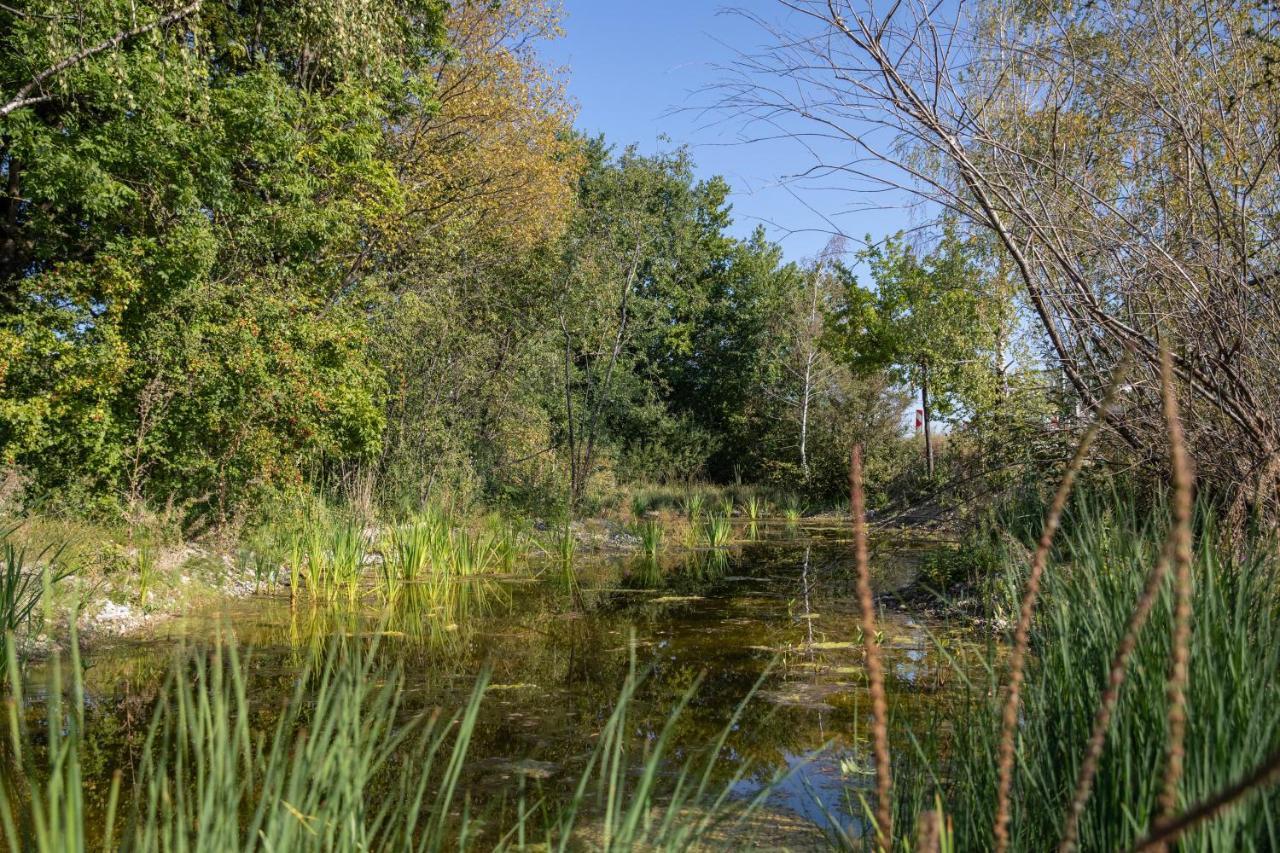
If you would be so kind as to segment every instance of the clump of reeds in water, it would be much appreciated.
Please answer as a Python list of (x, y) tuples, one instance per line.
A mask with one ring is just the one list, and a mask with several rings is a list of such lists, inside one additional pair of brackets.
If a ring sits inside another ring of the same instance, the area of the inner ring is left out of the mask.
[(720, 516), (709, 516), (702, 525), (703, 541), (706, 546), (712, 548), (724, 548), (730, 543), (732, 536), (732, 527), (730, 522), (727, 518)]
[(782, 513), (784, 519), (788, 526), (795, 526), (799, 521), (803, 514), (803, 509), (799, 498), (794, 495), (787, 495), (783, 502)]
[(661, 552), (665, 532), (661, 525), (656, 520), (649, 520), (638, 527), (637, 532), (640, 539), (642, 552), (648, 557), (655, 558)]
[(17, 541), (15, 528), (0, 529), (0, 632), (19, 633), (26, 630), (33, 618), (39, 616), (39, 607), (46, 590), (72, 574), (73, 569), (62, 561), (63, 548), (49, 546), (33, 552)]
[(697, 521), (702, 515), (705, 508), (705, 497), (701, 492), (691, 491), (685, 497), (683, 506), (686, 518), (691, 522)]
[(368, 543), (363, 525), (348, 521), (325, 522), (313, 521), (300, 533), (291, 549), (291, 559), (296, 560), (291, 567), (292, 583), (295, 589), (301, 586), (314, 601), (354, 600), (357, 596), (368, 551)]

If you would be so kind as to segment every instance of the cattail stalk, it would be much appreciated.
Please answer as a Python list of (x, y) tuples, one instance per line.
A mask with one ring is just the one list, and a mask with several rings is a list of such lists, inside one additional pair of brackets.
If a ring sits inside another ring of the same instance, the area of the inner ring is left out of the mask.
[(1030, 571), (1021, 604), (1010, 657), (1009, 681), (1001, 720), (1001, 735), (998, 746), (998, 788), (993, 832), (996, 853), (1006, 853), (1009, 843), (1010, 803), (1015, 755), (1016, 730), (1031, 624), (1049, 551), (1074, 483), (1120, 386), (1127, 364), (1127, 358), (1116, 370), (1094, 419), (1081, 437), (1046, 514), (1040, 538), (1032, 559)]
[(892, 823), (892, 770), (888, 741), (887, 704), (884, 683), (884, 671), (876, 632), (874, 603), (869, 568), (864, 493), (862, 479), (862, 450), (860, 446), (854, 446), (851, 457), (850, 476), (851, 512), (854, 529), (855, 562), (865, 656), (873, 714), (873, 742), (877, 793), (876, 808), (876, 827), (880, 849), (885, 852), (892, 849), (893, 830)]
[(1192, 468), (1187, 452), (1175, 394), (1173, 390), (1173, 372), (1170, 353), (1166, 348), (1162, 352), (1161, 371), (1162, 391), (1169, 438), (1174, 488), (1173, 513), (1173, 538), (1176, 569), (1172, 661), (1167, 685), (1168, 707), (1167, 742), (1162, 791), (1159, 800), (1159, 822), (1165, 822), (1172, 819), (1178, 807), (1178, 789), (1182, 774), (1185, 753), (1186, 711), (1186, 691), (1189, 679), (1190, 637), (1192, 610), (1192, 581), (1191, 577), (1192, 543), (1190, 521), (1192, 505)]

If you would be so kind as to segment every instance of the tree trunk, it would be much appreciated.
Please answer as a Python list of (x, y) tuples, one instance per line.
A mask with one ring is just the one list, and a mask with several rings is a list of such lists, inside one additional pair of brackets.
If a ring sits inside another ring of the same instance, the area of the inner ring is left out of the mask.
[(926, 361), (922, 364), (921, 379), (921, 392), (925, 449), (926, 471), (928, 476), (932, 477), (934, 473), (934, 452), (932, 443), (931, 424), (931, 413), (929, 393), (929, 369)]
[(564, 382), (567, 432), (569, 455), (570, 477), (570, 502), (571, 506), (577, 503), (579, 490), (578, 479), (577, 450), (575, 439), (571, 376), (571, 355), (572, 349), (571, 338), (566, 321), (561, 317), (562, 332), (564, 337)]
[(810, 408), (813, 365), (814, 356), (812, 354), (807, 358), (801, 397), (801, 409), (799, 447), (801, 466), (803, 479), (807, 483), (810, 478), (810, 470), (807, 455), (807, 428)]

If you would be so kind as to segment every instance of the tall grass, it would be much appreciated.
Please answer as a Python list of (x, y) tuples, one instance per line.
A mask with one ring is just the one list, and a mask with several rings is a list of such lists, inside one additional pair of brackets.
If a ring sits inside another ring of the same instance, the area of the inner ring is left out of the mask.
[[(126, 792), (127, 820), (119, 826), (115, 814), (121, 776), (115, 775), (109, 806), (100, 826), (106, 850), (118, 836), (124, 848), (138, 851), (264, 849), (274, 850), (453, 849), (454, 840), (466, 839), (470, 821), (450, 815), (484, 683), (479, 682), (467, 707), (451, 718), (417, 715), (404, 719), (402, 678), (375, 667), (373, 653), (354, 642), (335, 642), (323, 664), (300, 677), (275, 726), (256, 734), (246, 681), (248, 667), (233, 645), (218, 643), (210, 654), (183, 655), (176, 663), (153, 719), (132, 784)], [(22, 719), (22, 687), (19, 678), (11, 678), (10, 731), (16, 773), (0, 775), (0, 824), (10, 852), (84, 850), (100, 831), (86, 813), (82, 792), (87, 780), (81, 764), (84, 694), (72, 638), (72, 704), (63, 707), (60, 668), (55, 661), (46, 712), (50, 725), (46, 767), (37, 767), (33, 740)]]
[[(1149, 568), (1164, 549), (1165, 514), (1142, 518), (1129, 502), (1089, 497), (1076, 500), (1064, 521), (1065, 539), (1043, 573), (1040, 605), (1029, 633), (1029, 665), (1015, 745), (1008, 826), (1011, 849), (1035, 851), (1055, 848), (1062, 837), (1086, 747), (1094, 733), (1096, 712), (1120, 641), (1142, 596)], [(1184, 759), (1176, 793), (1179, 810), (1200, 802), (1253, 773), (1261, 758), (1280, 749), (1280, 644), (1280, 561), (1274, 541), (1257, 541), (1241, 557), (1231, 557), (1214, 530), (1212, 510), (1201, 505), (1195, 521), (1199, 534), (1190, 565), (1193, 618), (1184, 696), (1186, 720)], [(1106, 727), (1089, 795), (1078, 816), (1077, 843), (1081, 850), (1130, 849), (1160, 816), (1167, 734), (1167, 688), (1178, 596), (1165, 579), (1128, 657), (1125, 680)], [(912, 761), (898, 800), (899, 820), (909, 827), (940, 792), (962, 849), (986, 845), (995, 817), (1000, 734), (996, 661), (991, 659), (988, 682), (969, 683), (968, 697), (954, 713), (954, 739), (932, 745), (943, 758)], [(1247, 806), (1229, 810), (1191, 830), (1181, 843), (1185, 850), (1280, 850), (1280, 791), (1253, 792)], [(1016, 607), (1020, 575), (1009, 561), (1002, 598), (1006, 607)]]
[(705, 508), (705, 496), (700, 492), (689, 492), (684, 499), (683, 509), (688, 520), (692, 522), (698, 520), (701, 516)]
[(143, 543), (137, 547), (135, 562), (138, 590), (139, 605), (145, 607), (148, 599), (157, 581), (158, 575), (157, 557), (154, 547), (148, 543)]
[(792, 493), (784, 497), (782, 505), (782, 514), (785, 521), (788, 526), (795, 526), (799, 521), (803, 514), (803, 507), (798, 497)]

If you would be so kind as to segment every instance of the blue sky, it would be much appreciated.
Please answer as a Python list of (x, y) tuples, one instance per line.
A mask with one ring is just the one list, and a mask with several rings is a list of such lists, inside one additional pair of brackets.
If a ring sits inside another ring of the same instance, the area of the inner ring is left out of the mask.
[[(717, 117), (700, 116), (695, 108), (709, 99), (701, 90), (721, 77), (716, 65), (730, 62), (736, 50), (749, 50), (763, 43), (765, 36), (753, 23), (724, 12), (725, 0), (564, 0), (566, 37), (544, 46), (543, 55), (553, 64), (567, 66), (569, 89), (579, 106), (578, 128), (589, 133), (603, 132), (618, 147), (635, 142), (646, 152), (682, 144), (689, 144), (701, 175), (723, 174), (733, 188), (735, 231), (744, 236), (761, 222), (792, 260), (814, 256), (828, 242), (830, 229), (824, 219), (857, 200), (832, 193), (800, 192), (798, 199), (779, 179), (810, 165), (798, 149), (786, 142), (740, 144), (741, 127)], [(892, 210), (842, 216), (837, 221), (847, 234), (860, 237), (868, 232), (877, 238), (909, 224), (906, 212)], [(772, 20), (783, 14), (775, 0), (735, 0), (736, 4)]]

